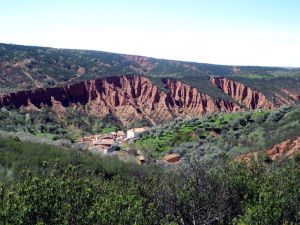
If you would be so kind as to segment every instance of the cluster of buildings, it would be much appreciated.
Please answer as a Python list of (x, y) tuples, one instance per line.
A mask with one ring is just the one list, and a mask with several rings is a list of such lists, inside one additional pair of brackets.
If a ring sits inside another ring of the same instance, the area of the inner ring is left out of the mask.
[(124, 132), (125, 131), (118, 131), (116, 132), (112, 132), (105, 134), (93, 135), (84, 137), (78, 140), (77, 144), (89, 150), (91, 150), (99, 152), (106, 154), (113, 150), (113, 146), (116, 144), (120, 143), (124, 140), (126, 136)]
[(134, 128), (127, 130), (126, 135), (124, 131), (111, 132), (106, 134), (93, 135), (84, 137), (79, 140), (78, 140), (77, 144), (88, 149), (88, 150), (98, 152), (105, 154), (110, 153), (116, 150), (116, 148), (122, 144), (123, 143), (136, 138), (142, 133), (149, 130), (151, 128), (147, 127), (143, 127), (139, 128)]
[[(135, 140), (137, 138), (143, 133), (149, 130), (151, 128), (147, 127), (142, 127), (140, 128), (133, 128), (126, 131), (126, 133), (123, 131), (112, 132), (105, 134), (93, 135), (84, 137), (79, 140), (78, 140), (77, 144), (89, 150), (90, 151), (105, 154), (111, 153), (115, 151), (119, 148), (121, 144), (125, 143), (131, 140)], [(161, 158), (162, 161), (169, 163), (177, 163), (181, 161), (181, 157), (180, 155), (176, 153), (172, 153), (165, 156), (165, 157)], [(142, 154), (138, 154), (138, 156), (137, 160), (139, 164), (141, 164), (145, 163), (145, 159), (143, 155)]]

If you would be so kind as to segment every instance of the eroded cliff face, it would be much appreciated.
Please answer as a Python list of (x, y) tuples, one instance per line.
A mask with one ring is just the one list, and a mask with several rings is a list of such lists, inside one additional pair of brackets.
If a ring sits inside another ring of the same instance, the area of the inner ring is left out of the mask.
[(155, 63), (151, 63), (150, 59), (148, 57), (133, 55), (125, 55), (126, 58), (136, 63), (137, 63), (138, 66), (145, 72), (147, 72), (154, 68), (156, 65)]
[(268, 149), (268, 154), (271, 159), (274, 160), (280, 157), (284, 156), (288, 158), (290, 158), (294, 155), (293, 154), (300, 151), (300, 137), (295, 137), (297, 138), (290, 139), (282, 142), (274, 146), (269, 150)]
[(294, 138), (286, 140), (275, 145), (271, 148), (267, 150), (264, 150), (255, 152), (251, 152), (237, 156), (234, 161), (242, 161), (248, 164), (252, 161), (258, 161), (259, 157), (260, 155), (260, 157), (265, 154), (269, 155), (269, 159), (273, 161), (281, 158), (284, 157), (287, 159), (291, 159), (295, 153), (299, 153), (300, 151), (300, 137), (294, 137)]
[(225, 111), (226, 112), (240, 110), (239, 106), (232, 102), (223, 100), (216, 100), (192, 87), (179, 81), (171, 80), (164, 81), (165, 87), (168, 91), (166, 93), (158, 89), (148, 78), (140, 76), (120, 76), (116, 77), (110, 77), (99, 80), (92, 80), (62, 87), (48, 88), (41, 88), (34, 90), (22, 91), (0, 96), (0, 106), (12, 106), (16, 108), (26, 108), (34, 110), (38, 110), (46, 105), (52, 107), (54, 111), (61, 115), (66, 112), (64, 108), (69, 107), (100, 117), (102, 117), (108, 114), (112, 114), (117, 118), (125, 125), (137, 120), (146, 119), (150, 120), (153, 124), (169, 121), (174, 118), (179, 117), (185, 117), (200, 116), (207, 112)]
[(248, 87), (243, 84), (229, 79), (224, 77), (210, 77), (210, 79), (211, 83), (223, 91), (223, 92), (231, 97), (242, 105), (249, 109), (269, 109), (274, 108), (274, 107), (273, 103), (266, 98), (261, 92), (257, 91), (254, 90)]
[(176, 80), (166, 80), (166, 86), (169, 91), (168, 100), (169, 108), (172, 108), (173, 113), (178, 116), (183, 114), (193, 116), (201, 115), (207, 112), (214, 112), (221, 111), (230, 112), (239, 110), (241, 108), (233, 102), (222, 100), (215, 100), (211, 97), (206, 94), (197, 91), (197, 89), (190, 86), (186, 84)]

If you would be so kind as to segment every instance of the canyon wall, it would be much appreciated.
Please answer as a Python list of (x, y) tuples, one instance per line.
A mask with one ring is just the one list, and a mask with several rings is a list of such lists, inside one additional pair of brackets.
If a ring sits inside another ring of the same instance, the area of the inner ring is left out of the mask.
[[(269, 109), (274, 108), (274, 104), (269, 100), (260, 92), (252, 89), (241, 83), (222, 77), (210, 77), (210, 82), (226, 94), (232, 98), (232, 100), (221, 100), (215, 99), (210, 96), (183, 82), (176, 80), (167, 79), (163, 81), (164, 91), (161, 90), (147, 78), (142, 76), (115, 76), (97, 80), (84, 81), (79, 83), (59, 87), (47, 88), (41, 88), (0, 95), (0, 107), (7, 106), (17, 108), (25, 108), (33, 110), (38, 110), (44, 106), (50, 106), (59, 115), (63, 116), (67, 107), (82, 111), (88, 114), (96, 116), (100, 118), (110, 113), (117, 118), (125, 125), (137, 120), (147, 119), (154, 124), (165, 122), (177, 117), (187, 117), (200, 116), (208, 112), (232, 112), (240, 110), (243, 107), (250, 109)], [(299, 96), (283, 88), (281, 92), (274, 95), (277, 104), (294, 104), (299, 102)]]
[(47, 88), (42, 88), (31, 90), (21, 91), (0, 96), (0, 106), (11, 106), (15, 108), (26, 108), (34, 110), (38, 110), (46, 105), (52, 107), (57, 113), (62, 114), (65, 112), (65, 108), (70, 107), (78, 110), (82, 110), (87, 113), (98, 117), (102, 117), (108, 114), (112, 114), (117, 118), (125, 125), (130, 123), (136, 120), (147, 119), (154, 124), (165, 122), (177, 117), (186, 117), (199, 116), (205, 113), (223, 111), (227, 112), (236, 111), (240, 109), (238, 105), (230, 101), (222, 100), (215, 100), (211, 97), (184, 83), (174, 80), (164, 80), (166, 92), (162, 91), (146, 77), (138, 76), (117, 76), (103, 79), (87, 81), (61, 87)]
[(273, 103), (266, 98), (261, 92), (257, 91), (254, 90), (249, 87), (248, 87), (241, 83), (231, 80), (228, 79), (224, 77), (210, 77), (210, 79), (211, 83), (220, 89), (226, 94), (228, 95), (242, 105), (249, 109), (269, 109), (274, 108), (274, 107)]

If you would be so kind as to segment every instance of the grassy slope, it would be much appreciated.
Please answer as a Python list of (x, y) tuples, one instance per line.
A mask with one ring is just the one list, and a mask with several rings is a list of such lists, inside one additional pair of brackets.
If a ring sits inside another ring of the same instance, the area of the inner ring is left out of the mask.
[(21, 176), (23, 170), (29, 170), (38, 175), (43, 175), (43, 173), (47, 173), (53, 169), (54, 165), (61, 167), (65, 167), (69, 165), (73, 165), (84, 170), (99, 171), (96, 173), (101, 173), (106, 176), (118, 175), (127, 176), (130, 172), (130, 167), (133, 171), (135, 169), (135, 165), (126, 163), (114, 158), (110, 158), (106, 157), (105, 159), (100, 156), (90, 154), (86, 152), (81, 152), (64, 148), (55, 147), (50, 145), (42, 144), (33, 144), (28, 142), (24, 142), (17, 139), (7, 138), (0, 138), (0, 180), (8, 180), (10, 181)]
[(175, 120), (174, 122), (156, 127), (144, 135), (134, 144), (134, 148), (141, 150), (146, 150), (151, 149), (152, 153), (156, 158), (168, 152), (179, 152), (183, 154), (192, 155), (198, 151), (204, 151), (212, 154), (223, 152), (228, 152), (232, 154), (244, 153), (249, 151), (260, 150), (268, 148), (275, 144), (298, 135), (300, 135), (300, 107), (296, 106), (289, 108), (283, 107), (277, 110), (271, 111), (258, 111), (239, 113), (223, 114), (216, 114), (207, 116), (203, 118), (195, 118), (187, 120)]
[(26, 132), (33, 135), (46, 138), (51, 140), (66, 139), (73, 141), (85, 135), (100, 133), (106, 133), (122, 129), (121, 124), (116, 119), (109, 115), (100, 119), (93, 116), (89, 116), (79, 111), (67, 109), (67, 114), (62, 118), (58, 117), (50, 108), (43, 108), (40, 112), (34, 111), (12, 110), (0, 109), (0, 130), (8, 132)]
[[(133, 147), (136, 149), (150, 151), (156, 157), (160, 156), (170, 151), (194, 152), (197, 147), (210, 145), (209, 148), (215, 147), (222, 151), (243, 152), (262, 149), (285, 140), (296, 134), (300, 135), (300, 105), (282, 111), (285, 116), (278, 121), (272, 121), (270, 118), (280, 112), (282, 109), (271, 111), (254, 111), (231, 113), (226, 114), (224, 113), (208, 115), (202, 118), (194, 118), (185, 120), (179, 119), (167, 124), (163, 124), (154, 128), (135, 143)], [(63, 120), (55, 116), (50, 109), (44, 109), (40, 112), (30, 112), (15, 110), (6, 110), (2, 109), (0, 112), (0, 130), (7, 132), (15, 132), (23, 140), (29, 140), (39, 138), (48, 139), (47, 143), (54, 142), (66, 146), (70, 145), (65, 141), (73, 141), (82, 136), (94, 133), (106, 133), (115, 130), (122, 129), (121, 125), (117, 121), (110, 117), (100, 119), (82, 114), (76, 111), (71, 110)], [(186, 143), (190, 144), (190, 151), (180, 145)], [(137, 120), (132, 126), (143, 126)]]
[(224, 157), (208, 162), (199, 162), (197, 158), (175, 168), (159, 165), (154, 168), (123, 163), (114, 159), (97, 157), (91, 155), (45, 145), (34, 145), (16, 140), (0, 138), (0, 221), (5, 224), (62, 224), (66, 223), (85, 224), (130, 224), (136, 220), (135, 224), (179, 224), (183, 222), (190, 225), (190, 218), (197, 218), (195, 224), (204, 224), (212, 218), (219, 218), (213, 224), (262, 224), (292, 224), (299, 224), (299, 189), (295, 188), (299, 183), (299, 160), (291, 160), (275, 167), (261, 162), (246, 166), (241, 162), (233, 162)]

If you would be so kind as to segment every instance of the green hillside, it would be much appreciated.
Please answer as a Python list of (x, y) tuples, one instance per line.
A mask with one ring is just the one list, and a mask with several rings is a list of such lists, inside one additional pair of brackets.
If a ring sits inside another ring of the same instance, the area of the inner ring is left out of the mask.
[(90, 116), (78, 110), (68, 109), (66, 115), (62, 118), (58, 116), (48, 107), (44, 107), (41, 111), (33, 111), (10, 109), (1, 108), (0, 113), (0, 133), (7, 133), (13, 136), (21, 136), (27, 140), (33, 139), (38, 141), (39, 137), (48, 143), (66, 144), (70, 145), (74, 141), (83, 136), (92, 134), (107, 133), (121, 129), (125, 129), (120, 122), (110, 115), (108, 115), (101, 119), (94, 116)]
[[(6, 139), (0, 138), (0, 223), (6, 224), (125, 224), (149, 225), (159, 224), (223, 224), (298, 224), (300, 220), (299, 214), (300, 208), (298, 202), (300, 192), (298, 187), (300, 179), (299, 168), (299, 157), (279, 162), (267, 163), (263, 157), (248, 164), (234, 160), (227, 154), (217, 154), (213, 159), (209, 157), (203, 158), (203, 154), (209, 153), (200, 151), (192, 157), (188, 157), (176, 166), (161, 164), (140, 166), (133, 164), (125, 163), (114, 158), (104, 158), (86, 153), (40, 144), (22, 142), (17, 139)], [(236, 117), (232, 115), (226, 118), (230, 120)], [(285, 115), (296, 113), (290, 110)], [(257, 120), (259, 115), (254, 116)]]
[(300, 106), (288, 107), (282, 107), (273, 111), (265, 110), (231, 113), (227, 114), (221, 113), (209, 115), (202, 118), (182, 119), (177, 119), (170, 123), (154, 127), (148, 132), (144, 134), (140, 139), (136, 141), (132, 148), (137, 150), (149, 152), (151, 148), (150, 154), (156, 157), (162, 156), (168, 152), (176, 152), (191, 158), (200, 151), (204, 157), (213, 157), (218, 154), (225, 153), (231, 155), (237, 155), (242, 153), (265, 150), (276, 144), (286, 140), (300, 135)]

